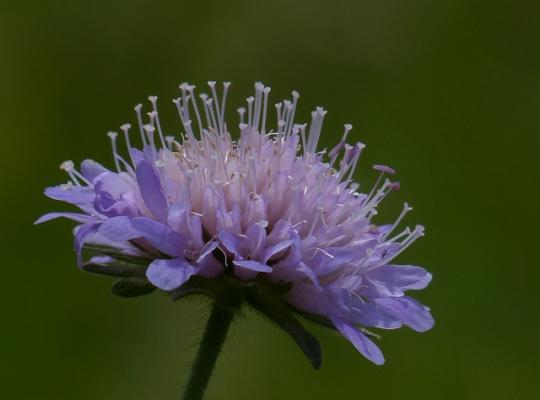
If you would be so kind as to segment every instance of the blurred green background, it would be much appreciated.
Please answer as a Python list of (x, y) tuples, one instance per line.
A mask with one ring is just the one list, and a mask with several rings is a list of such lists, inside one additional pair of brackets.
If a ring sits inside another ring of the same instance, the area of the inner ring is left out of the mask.
[[(59, 221), (34, 228), (31, 223), (44, 212), (66, 208), (42, 196), (42, 188), (67, 180), (57, 166), (65, 159), (80, 161), (88, 157), (112, 164), (106, 132), (134, 119), (133, 106), (153, 94), (160, 96), (162, 119), (169, 133), (181, 130), (170, 98), (177, 95), (177, 84), (187, 80), (202, 87), (207, 80), (233, 80), (230, 111), (251, 93), (253, 81), (260, 80), (271, 86), (274, 103), (295, 88), (302, 94), (299, 120), (306, 120), (312, 107), (320, 104), (328, 109), (322, 145), (330, 145), (340, 138), (344, 122), (354, 124), (352, 139), (368, 144), (356, 177), (368, 187), (375, 177), (369, 166), (377, 161), (396, 166), (403, 189), (388, 200), (378, 221), (389, 221), (407, 200), (416, 208), (407, 222), (425, 224), (428, 233), (399, 260), (425, 266), (435, 275), (431, 287), (415, 296), (431, 307), (437, 322), (434, 330), (421, 335), (406, 329), (382, 333), (386, 365), (377, 368), (358, 354), (346, 340), (331, 332), (309, 325), (319, 337), (325, 351), (322, 370), (315, 372), (286, 335), (250, 311), (235, 325), (208, 392), (208, 399), (321, 399), (362, 398), (441, 399), (537, 399), (540, 378), (538, 229), (539, 213), (540, 7), (536, 1), (214, 1), (196, 2), (133, 0), (126, 1), (3, 1), (0, 10), (0, 109), (2, 123), (1, 170), (2, 321), (0, 331), (2, 397), (8, 399), (178, 399), (208, 313), (208, 304), (189, 302), (175, 304), (159, 294), (127, 301), (109, 294), (110, 280), (79, 272), (72, 252), (71, 222)], [(229, 113), (230, 127), (237, 118)]]

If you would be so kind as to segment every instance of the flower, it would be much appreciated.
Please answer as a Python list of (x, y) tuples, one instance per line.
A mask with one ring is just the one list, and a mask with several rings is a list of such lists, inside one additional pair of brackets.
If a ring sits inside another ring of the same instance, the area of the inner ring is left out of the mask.
[[(230, 83), (224, 83), (221, 99), (218, 95), (215, 82), (209, 82), (210, 94), (195, 95), (195, 85), (180, 84), (181, 96), (174, 101), (183, 127), (181, 139), (164, 135), (157, 109), (157, 97), (149, 97), (151, 105), (147, 123), (143, 122), (142, 105), (135, 106), (142, 149), (132, 146), (131, 124), (121, 125), (126, 150), (123, 156), (117, 145), (117, 133), (110, 133), (115, 171), (90, 160), (83, 161), (79, 172), (69, 160), (60, 165), (70, 177), (69, 183), (45, 189), (46, 196), (78, 206), (80, 212), (49, 213), (40, 218), (37, 223), (64, 216), (79, 223), (74, 235), (79, 265), (83, 265), (83, 243), (107, 245), (126, 258), (137, 257), (147, 259), (146, 277), (151, 284), (165, 291), (177, 289), (195, 275), (210, 279), (216, 278), (228, 271), (239, 281), (248, 282), (258, 279), (291, 285), (282, 298), (296, 310), (325, 318), (367, 358), (378, 365), (385, 361), (366, 328), (394, 329), (405, 325), (419, 332), (429, 330), (434, 322), (427, 308), (404, 293), (409, 290), (424, 289), (432, 276), (421, 267), (394, 264), (394, 259), (425, 233), (421, 225), (394, 233), (411, 208), (406, 204), (393, 224), (377, 226), (372, 222), (379, 204), (391, 192), (399, 189), (399, 184), (384, 177), (395, 174), (389, 166), (375, 165), (380, 177), (368, 193), (361, 192), (353, 177), (364, 144), (349, 145), (346, 141), (352, 125), (346, 125), (341, 140), (332, 150), (316, 151), (326, 111), (319, 107), (312, 112), (310, 125), (295, 123), (295, 112), (299, 95), (294, 91), (291, 99), (276, 104), (277, 126), (274, 131), (267, 129), (269, 87), (255, 83), (255, 96), (247, 98), (247, 108), (237, 109), (240, 117), (238, 140), (233, 138), (225, 121), (226, 98)], [(113, 260), (108, 254), (99, 254), (99, 261)]]

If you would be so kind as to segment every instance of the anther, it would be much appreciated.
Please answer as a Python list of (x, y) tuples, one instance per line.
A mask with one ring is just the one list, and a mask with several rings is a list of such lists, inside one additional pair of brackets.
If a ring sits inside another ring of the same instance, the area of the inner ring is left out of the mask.
[(74, 165), (73, 161), (69, 160), (66, 160), (60, 164), (60, 169), (65, 171), (67, 172), (71, 171), (74, 167)]

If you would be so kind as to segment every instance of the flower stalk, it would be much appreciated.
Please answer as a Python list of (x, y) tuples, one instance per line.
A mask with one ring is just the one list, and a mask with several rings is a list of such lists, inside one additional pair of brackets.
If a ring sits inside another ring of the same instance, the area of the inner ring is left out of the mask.
[(212, 311), (207, 323), (204, 334), (190, 373), (182, 398), (184, 400), (198, 400), (202, 399), (215, 366), (218, 357), (226, 338), (230, 326), (233, 320), (237, 307), (233, 305), (224, 305), (216, 301), (213, 305)]

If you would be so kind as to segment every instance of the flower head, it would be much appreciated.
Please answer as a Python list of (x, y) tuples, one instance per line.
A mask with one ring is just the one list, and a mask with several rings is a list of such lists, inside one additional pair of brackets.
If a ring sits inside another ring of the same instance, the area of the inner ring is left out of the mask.
[[(312, 112), (310, 125), (295, 123), (295, 112), (299, 95), (293, 91), (292, 98), (276, 104), (277, 126), (271, 130), (267, 120), (269, 89), (260, 83), (255, 84), (255, 96), (247, 98), (247, 107), (238, 109), (240, 120), (237, 138), (232, 135), (225, 120), (226, 98), (230, 83), (224, 83), (220, 99), (215, 82), (209, 82), (210, 94), (196, 95), (195, 86), (180, 84), (181, 96), (174, 100), (183, 128), (180, 138), (164, 135), (157, 108), (157, 97), (150, 97), (151, 110), (144, 118), (141, 104), (135, 107), (138, 129), (126, 124), (121, 126), (125, 150), (120, 149), (117, 132), (109, 132), (115, 169), (111, 170), (91, 160), (83, 161), (78, 171), (70, 160), (61, 165), (70, 177), (69, 183), (45, 189), (46, 196), (78, 206), (79, 212), (47, 214), (37, 221), (42, 222), (58, 217), (67, 217), (79, 223), (75, 231), (75, 244), (79, 265), (83, 265), (82, 248), (85, 243), (105, 245), (114, 250), (112, 257), (147, 259), (146, 277), (151, 284), (165, 291), (174, 291), (196, 275), (211, 279), (227, 273), (243, 283), (258, 280), (291, 285), (282, 298), (297, 310), (326, 319), (366, 357), (379, 365), (385, 360), (365, 328), (393, 329), (406, 325), (417, 331), (426, 331), (434, 325), (429, 309), (405, 295), (405, 291), (426, 288), (432, 276), (421, 267), (394, 265), (394, 259), (424, 233), (421, 225), (396, 232), (403, 218), (412, 209), (406, 204), (393, 224), (377, 226), (372, 221), (382, 200), (400, 185), (386, 177), (395, 174), (389, 166), (374, 165), (380, 176), (373, 188), (364, 193), (352, 179), (364, 144), (349, 145), (346, 140), (352, 127), (346, 124), (341, 140), (329, 151), (316, 149), (326, 111), (319, 107)], [(133, 147), (133, 130), (140, 137), (141, 149)], [(97, 255), (100, 262), (111, 261), (111, 252)]]

